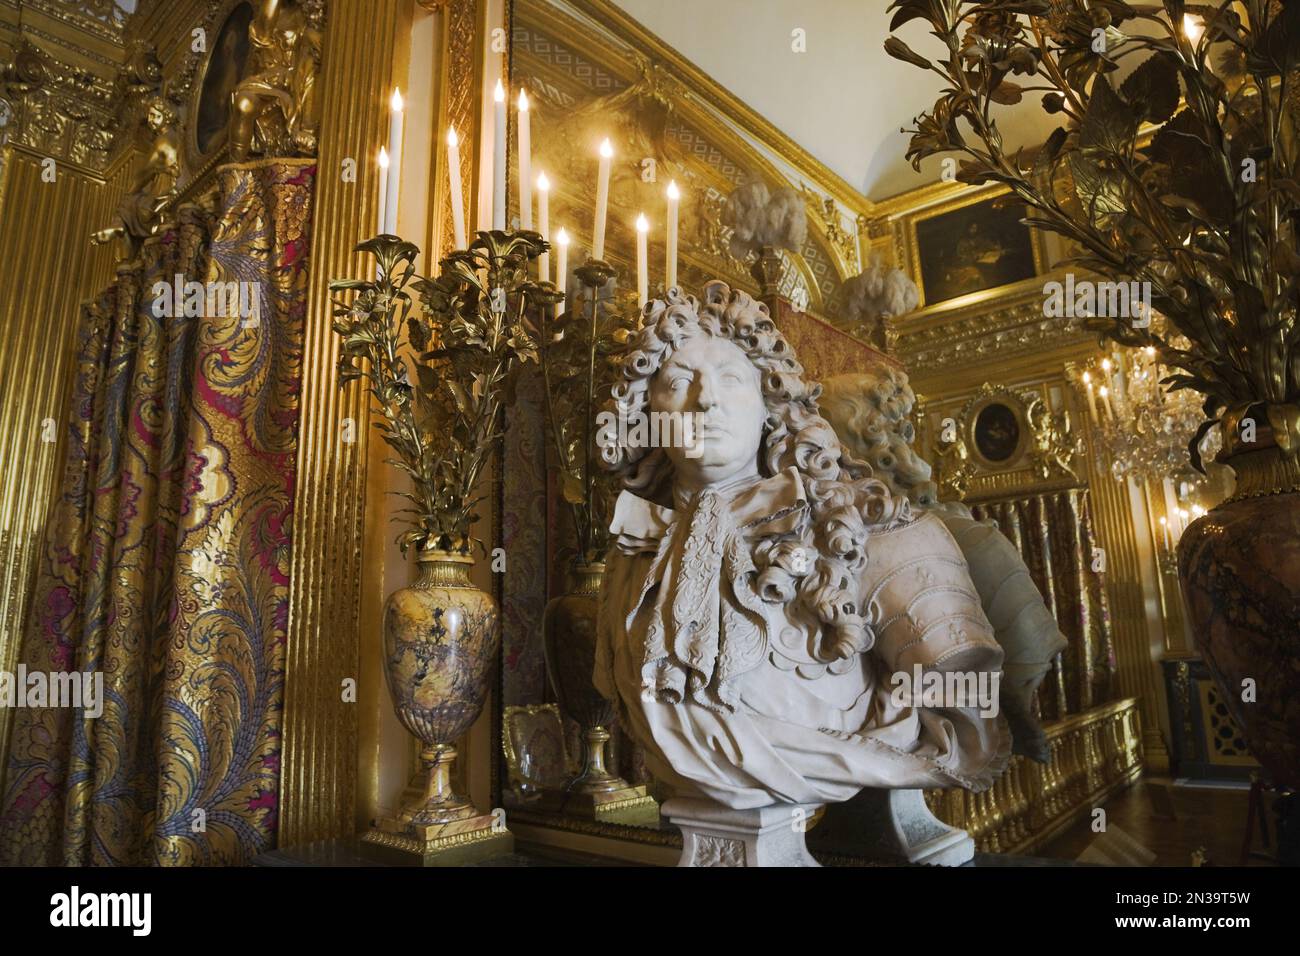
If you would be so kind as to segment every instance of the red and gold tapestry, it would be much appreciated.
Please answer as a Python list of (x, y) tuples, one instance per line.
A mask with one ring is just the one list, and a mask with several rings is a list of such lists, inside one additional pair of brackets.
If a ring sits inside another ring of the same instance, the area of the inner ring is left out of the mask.
[(0, 799), (0, 864), (171, 865), (238, 863), (274, 845), (277, 819), (288, 582), (314, 162), (279, 160), (219, 169), (219, 198), (213, 215), (187, 205), (81, 316), (76, 378), (65, 421), (69, 437), (60, 487), (49, 519), (19, 659), (28, 673), (103, 674), (103, 700), (74, 707), (32, 706), (17, 710)]

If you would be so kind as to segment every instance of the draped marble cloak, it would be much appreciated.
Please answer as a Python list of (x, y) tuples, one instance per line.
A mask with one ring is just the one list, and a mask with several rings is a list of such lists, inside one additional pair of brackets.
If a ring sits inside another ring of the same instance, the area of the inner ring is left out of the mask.
[(760, 597), (751, 552), (763, 537), (790, 535), (807, 516), (808, 503), (799, 475), (793, 467), (773, 477), (706, 489), (677, 511), (624, 492), (616, 504), (600, 614), (594, 680), (597, 690), (616, 703), (626, 731), (645, 747), (648, 769), (681, 796), (704, 796), (736, 810), (783, 803), (845, 802), (862, 788), (988, 787), (1009, 761), (1011, 740), (1005, 718), (982, 716), (976, 707), (899, 706), (891, 698), (891, 674), (912, 669), (996, 672), (1003, 658), (957, 545), (933, 514), (870, 530), (861, 606), (869, 610), (877, 638), (872, 649), (829, 663), (817, 659), (820, 622), (794, 620), (783, 603)]

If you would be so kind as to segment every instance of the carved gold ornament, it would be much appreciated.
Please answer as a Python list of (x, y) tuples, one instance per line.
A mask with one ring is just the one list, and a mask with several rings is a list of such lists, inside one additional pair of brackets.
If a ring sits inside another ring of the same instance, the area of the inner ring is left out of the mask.
[(320, 65), (324, 11), (319, 0), (261, 0), (248, 32), (250, 51), (245, 73), (234, 90), (229, 136), (230, 159), (239, 163), (253, 154), (280, 156), (308, 156), (316, 153), (319, 113), (315, 87)]

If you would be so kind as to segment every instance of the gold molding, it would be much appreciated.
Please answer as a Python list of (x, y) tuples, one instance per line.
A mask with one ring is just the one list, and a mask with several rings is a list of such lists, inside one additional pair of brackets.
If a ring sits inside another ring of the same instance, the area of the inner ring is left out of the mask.
[[(822, 216), (823, 198), (830, 198), (846, 210), (848, 221), (855, 221), (871, 210), (869, 201), (818, 160), (632, 18), (604, 0), (569, 0), (564, 4), (530, 0), (515, 5), (520, 24), (555, 39), (631, 87), (641, 79), (642, 68), (648, 64), (680, 91), (673, 110), (701, 136), (736, 164), (770, 182), (786, 184), (804, 195), (808, 207), (808, 242), (826, 261), (834, 287), (829, 297), (818, 283), (811, 263), (798, 252), (791, 257), (810, 295), (806, 310), (835, 324), (827, 309), (838, 285), (853, 273), (855, 265), (833, 239)], [(682, 246), (682, 271), (695, 267), (711, 275), (724, 275), (733, 286), (758, 291), (746, 268), (728, 269), (723, 262), (702, 257), (689, 241)], [(591, 87), (575, 83), (570, 75), (530, 56), (527, 63), (544, 83), (580, 100), (592, 96)], [(725, 197), (735, 185), (718, 171), (697, 159), (691, 166), (701, 178)], [(551, 197), (572, 199), (564, 185)], [(759, 146), (769, 148), (788, 169), (784, 169)], [(512, 70), (523, 60), (517, 53)], [(610, 260), (620, 264), (615, 251)]]

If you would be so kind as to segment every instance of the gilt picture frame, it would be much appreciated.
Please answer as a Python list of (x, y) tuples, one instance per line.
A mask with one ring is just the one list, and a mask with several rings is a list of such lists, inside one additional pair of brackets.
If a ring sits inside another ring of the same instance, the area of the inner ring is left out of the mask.
[(1014, 469), (1022, 465), (1032, 442), (1032, 431), (1027, 416), (1028, 402), (1025, 396), (1015, 390), (985, 384), (961, 411), (960, 418), (966, 443), (974, 461), (985, 471), (1000, 472)]
[(248, 31), (255, 15), (254, 3), (250, 0), (227, 0), (216, 17), (211, 20), (216, 29), (207, 31), (206, 42), (207, 48), (201, 59), (193, 88), (186, 146), (194, 168), (199, 167), (214, 156), (226, 145), (232, 111), (232, 98), (235, 88), (246, 72), (250, 50)]

